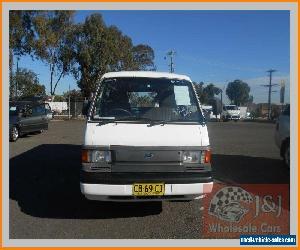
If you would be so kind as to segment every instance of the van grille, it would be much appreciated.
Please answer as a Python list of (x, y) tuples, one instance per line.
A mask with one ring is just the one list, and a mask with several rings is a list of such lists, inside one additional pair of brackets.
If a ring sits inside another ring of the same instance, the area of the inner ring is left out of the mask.
[(185, 167), (186, 171), (201, 171), (205, 169), (204, 166), (187, 166)]
[(90, 167), (90, 170), (93, 171), (109, 172), (111, 171), (111, 168), (109, 167), (105, 167), (101, 166), (103, 167), (100, 166), (94, 165)]

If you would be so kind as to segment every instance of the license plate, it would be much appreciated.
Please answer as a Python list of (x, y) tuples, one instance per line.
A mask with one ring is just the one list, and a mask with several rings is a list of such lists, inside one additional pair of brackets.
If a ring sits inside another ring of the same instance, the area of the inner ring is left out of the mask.
[(160, 196), (164, 195), (165, 191), (165, 187), (164, 183), (136, 183), (132, 185), (132, 192), (134, 196)]

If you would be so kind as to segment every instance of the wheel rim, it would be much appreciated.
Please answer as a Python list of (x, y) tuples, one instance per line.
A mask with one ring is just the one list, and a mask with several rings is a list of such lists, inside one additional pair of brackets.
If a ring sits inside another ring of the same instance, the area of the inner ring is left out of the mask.
[(15, 127), (13, 127), (12, 136), (14, 141), (15, 140), (18, 138), (18, 129)]
[(290, 148), (289, 145), (285, 151), (285, 161), (288, 166), (290, 165)]

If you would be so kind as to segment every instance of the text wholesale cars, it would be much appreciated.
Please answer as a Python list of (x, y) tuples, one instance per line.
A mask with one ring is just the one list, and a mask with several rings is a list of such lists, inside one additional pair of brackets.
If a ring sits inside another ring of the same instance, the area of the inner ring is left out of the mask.
[(89, 105), (82, 154), (81, 191), (88, 199), (97, 200), (110, 200), (125, 201), (174, 199), (179, 200), (189, 200), (202, 197), (204, 193), (211, 192), (213, 185), (211, 171), (211, 154), (208, 134), (206, 125), (195, 90), (189, 77), (182, 75), (154, 72), (116, 72), (104, 74)]

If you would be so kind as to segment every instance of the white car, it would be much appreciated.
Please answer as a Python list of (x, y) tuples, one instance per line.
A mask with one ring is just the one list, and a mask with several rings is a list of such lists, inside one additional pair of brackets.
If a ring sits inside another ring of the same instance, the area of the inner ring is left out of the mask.
[(240, 110), (238, 106), (234, 105), (224, 105), (223, 107), (222, 116), (222, 120), (225, 121), (232, 120), (236, 121), (240, 120)]
[(290, 165), (290, 106), (288, 105), (283, 112), (279, 117), (276, 123), (275, 136), (275, 140), (276, 144), (280, 149), (280, 155), (283, 157), (285, 165), (289, 167)]
[(113, 72), (104, 74), (89, 105), (82, 152), (82, 166), (80, 183), (81, 191), (87, 199), (96, 200), (127, 201), (172, 200), (187, 200), (198, 199), (211, 192), (213, 185), (211, 162), (211, 151), (207, 128), (195, 90), (190, 78), (184, 75), (154, 72), (131, 71), (133, 72)]

